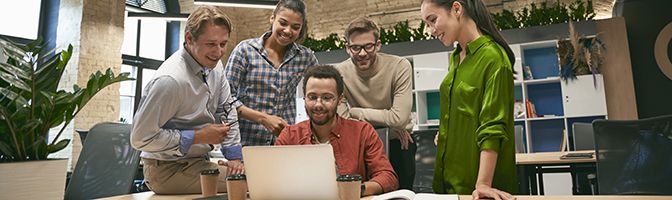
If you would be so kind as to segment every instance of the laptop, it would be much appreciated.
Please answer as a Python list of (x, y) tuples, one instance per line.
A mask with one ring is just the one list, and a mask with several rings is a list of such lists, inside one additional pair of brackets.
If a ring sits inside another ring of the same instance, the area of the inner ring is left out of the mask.
[(332, 146), (328, 144), (322, 144), (320, 145), (298, 145), (276, 146), (247, 146), (242, 149), (250, 199), (254, 200), (258, 199), (269, 200), (294, 199), (318, 200), (325, 199), (338, 199), (338, 191), (336, 179), (337, 178), (335, 160)]

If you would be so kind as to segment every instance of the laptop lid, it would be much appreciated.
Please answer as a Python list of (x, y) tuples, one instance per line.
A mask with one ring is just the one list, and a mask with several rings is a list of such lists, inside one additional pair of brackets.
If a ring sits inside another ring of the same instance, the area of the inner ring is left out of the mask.
[(298, 145), (276, 146), (247, 146), (242, 149), (245, 166), (249, 194), (251, 199), (262, 199), (266, 200), (283, 199), (309, 199), (313, 200), (328, 199), (338, 199), (337, 179), (335, 161), (332, 146), (328, 144), (321, 145)]

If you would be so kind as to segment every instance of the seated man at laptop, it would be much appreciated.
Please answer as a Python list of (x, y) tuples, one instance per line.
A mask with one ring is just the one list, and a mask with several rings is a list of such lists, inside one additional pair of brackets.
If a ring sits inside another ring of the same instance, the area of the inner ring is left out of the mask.
[(309, 119), (294, 125), (285, 127), (276, 141), (276, 145), (322, 144), (329, 143), (333, 148), (338, 174), (362, 174), (363, 181), (362, 196), (374, 195), (392, 191), (398, 189), (398, 179), (384, 151), (382, 142), (374, 128), (366, 122), (350, 120), (340, 117), (335, 112), (343, 94), (343, 80), (339, 72), (333, 66), (325, 65), (311, 68), (304, 74), (303, 83), (305, 106)]

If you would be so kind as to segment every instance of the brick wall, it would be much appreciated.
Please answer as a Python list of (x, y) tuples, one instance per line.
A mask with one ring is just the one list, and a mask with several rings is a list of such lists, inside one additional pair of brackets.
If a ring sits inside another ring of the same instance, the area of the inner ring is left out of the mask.
[[(113, 0), (61, 0), (59, 15), (59, 23), (57, 35), (57, 48), (66, 48), (68, 44), (72, 44), (74, 48), (73, 56), (68, 65), (60, 87), (67, 90), (71, 90), (73, 84), (77, 84), (82, 87), (86, 87), (89, 75), (99, 70), (103, 72), (109, 67), (117, 74), (121, 71), (121, 55), (120, 51), (123, 39), (124, 13), (125, 5), (123, 1)], [(119, 111), (119, 84), (113, 84), (98, 93), (82, 110), (64, 133), (61, 139), (66, 138), (72, 138), (70, 149), (63, 151), (67, 153), (71, 152), (72, 164), (76, 164), (81, 148), (81, 141), (73, 129), (89, 129), (96, 123), (108, 121), (118, 121)]]

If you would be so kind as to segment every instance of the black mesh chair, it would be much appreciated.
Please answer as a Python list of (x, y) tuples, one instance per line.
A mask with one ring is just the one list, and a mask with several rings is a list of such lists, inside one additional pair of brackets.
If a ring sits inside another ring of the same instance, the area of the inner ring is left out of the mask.
[(412, 135), (413, 139), (417, 146), (417, 150), (415, 155), (416, 165), (416, 173), (413, 186), (413, 190), (416, 192), (433, 193), (432, 184), (434, 170), (434, 166), (436, 157), (436, 150), (437, 148), (434, 142), (435, 135), (437, 134), (437, 129), (430, 129), (428, 130), (415, 131)]
[(629, 194), (672, 195), (672, 115), (644, 119), (623, 121), (609, 120), (597, 120), (593, 122), (596, 149), (598, 189), (600, 195), (614, 195)]
[(130, 139), (131, 125), (118, 123), (106, 122), (97, 124), (90, 129), (84, 144), (76, 166), (73, 172), (72, 177), (66, 189), (65, 196), (66, 200), (91, 199), (119, 195), (130, 193), (139, 164), (140, 158), (139, 156), (140, 152), (130, 146)]

